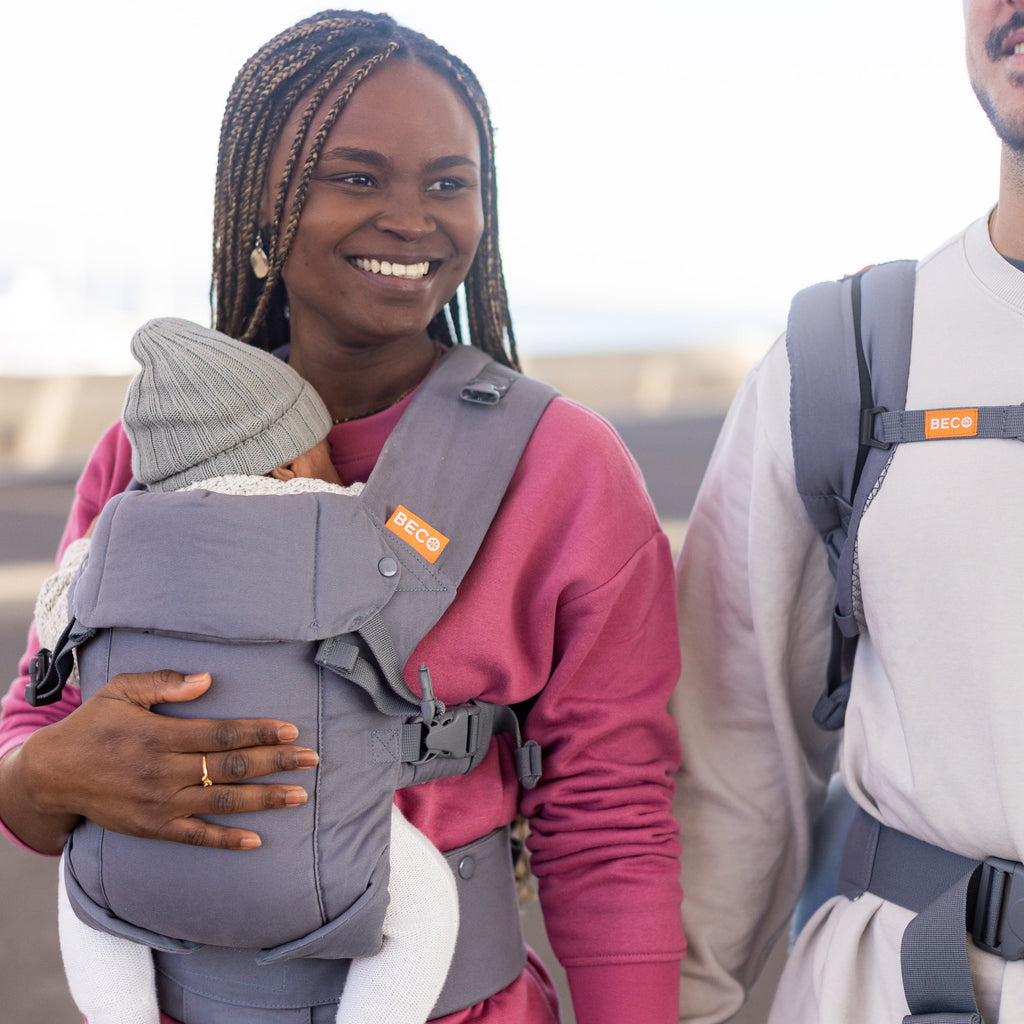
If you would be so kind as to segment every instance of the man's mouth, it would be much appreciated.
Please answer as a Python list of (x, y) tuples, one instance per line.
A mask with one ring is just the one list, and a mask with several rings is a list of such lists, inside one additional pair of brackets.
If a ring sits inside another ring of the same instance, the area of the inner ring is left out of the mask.
[(1015, 10), (1006, 23), (990, 32), (986, 40), (986, 51), (989, 58), (994, 61), (1001, 58), (1024, 53), (1024, 37), (1022, 33), (1024, 29), (1024, 11)]
[(426, 276), (430, 270), (430, 262), (426, 261), (409, 264), (404, 264), (392, 261), (363, 257), (351, 257), (350, 262), (357, 268), (373, 274), (411, 280), (417, 280)]

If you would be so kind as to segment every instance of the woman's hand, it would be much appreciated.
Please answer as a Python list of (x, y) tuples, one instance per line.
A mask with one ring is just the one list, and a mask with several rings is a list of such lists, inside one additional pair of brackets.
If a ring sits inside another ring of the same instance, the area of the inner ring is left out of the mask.
[[(135, 836), (237, 850), (258, 848), (260, 837), (252, 831), (210, 824), (194, 816), (294, 807), (306, 803), (307, 793), (300, 785), (236, 783), (278, 772), (315, 767), (319, 757), (314, 750), (294, 745), (298, 730), (292, 723), (269, 719), (210, 720), (173, 718), (150, 712), (151, 705), (194, 700), (208, 689), (212, 678), (206, 673), (186, 677), (171, 671), (118, 675), (63, 720), (40, 729), (0, 762), (0, 817), (25, 843), (41, 852), (58, 853), (82, 816), (109, 830)], [(203, 755), (210, 784), (203, 785)]]

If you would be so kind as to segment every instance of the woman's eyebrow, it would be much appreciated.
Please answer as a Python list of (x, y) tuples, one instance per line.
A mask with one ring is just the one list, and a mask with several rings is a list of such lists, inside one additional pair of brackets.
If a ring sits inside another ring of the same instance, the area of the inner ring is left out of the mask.
[(391, 160), (379, 152), (355, 147), (338, 146), (323, 152), (319, 160), (336, 159), (343, 159), (378, 167), (390, 166)]
[(431, 171), (438, 171), (463, 166), (470, 166), (474, 168), (478, 168), (478, 162), (466, 156), (460, 155), (450, 155), (436, 158), (427, 164), (427, 169)]
[[(374, 167), (388, 168), (392, 165), (392, 160), (380, 152), (356, 147), (337, 146), (323, 152), (320, 157), (320, 161), (333, 160), (346, 160)], [(477, 161), (465, 155), (454, 154), (434, 158), (425, 166), (428, 171), (438, 171), (463, 166), (479, 167)]]

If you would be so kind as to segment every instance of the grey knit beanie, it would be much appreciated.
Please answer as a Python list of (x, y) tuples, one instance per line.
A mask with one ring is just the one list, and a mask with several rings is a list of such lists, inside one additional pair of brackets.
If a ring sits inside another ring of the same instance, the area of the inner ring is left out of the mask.
[(130, 350), (142, 367), (129, 385), (122, 416), (124, 428), (132, 446), (133, 475), (154, 491), (176, 490), (190, 483), (220, 475), (263, 475), (315, 446), (327, 435), (333, 422), (315, 389), (278, 357), (183, 319), (163, 318), (148, 322), (135, 333)]

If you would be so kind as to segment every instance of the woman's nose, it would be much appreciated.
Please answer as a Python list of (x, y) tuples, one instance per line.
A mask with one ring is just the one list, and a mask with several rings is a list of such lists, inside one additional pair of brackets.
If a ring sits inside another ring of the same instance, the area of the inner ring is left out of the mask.
[(414, 241), (426, 236), (436, 229), (436, 223), (432, 215), (428, 212), (426, 201), (419, 188), (394, 188), (388, 192), (384, 208), (375, 219), (375, 225), (379, 230), (393, 234), (407, 241)]

